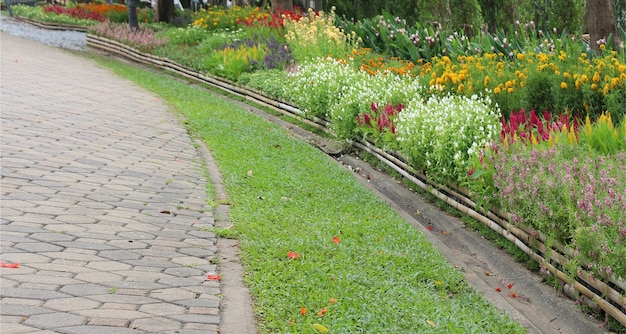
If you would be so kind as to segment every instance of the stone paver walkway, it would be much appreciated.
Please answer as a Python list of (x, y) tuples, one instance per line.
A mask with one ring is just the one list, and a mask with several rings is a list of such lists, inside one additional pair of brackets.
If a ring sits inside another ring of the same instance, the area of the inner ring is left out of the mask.
[(200, 156), (186, 132), (175, 117), (157, 97), (114, 75), (90, 61), (41, 44), (2, 33), (1, 54), (1, 238), (0, 261), (20, 264), (19, 268), (0, 268), (1, 298), (0, 302), (1, 321), (0, 330), (3, 334), (16, 333), (218, 333), (220, 321), (220, 282), (208, 279), (218, 269), (210, 261), (216, 253), (215, 235), (205, 229), (213, 226), (214, 220), (206, 203), (205, 178)]

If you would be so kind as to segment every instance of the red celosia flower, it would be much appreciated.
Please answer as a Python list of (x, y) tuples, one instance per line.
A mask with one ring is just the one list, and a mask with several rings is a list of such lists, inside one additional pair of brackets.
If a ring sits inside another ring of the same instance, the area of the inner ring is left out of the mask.
[(333, 242), (336, 244), (339, 244), (340, 242), (340, 240), (338, 236), (334, 236), (333, 238)]
[(291, 251), (289, 251), (287, 255), (288, 255), (288, 257), (292, 259), (296, 259), (300, 257), (301, 255), (298, 253)]

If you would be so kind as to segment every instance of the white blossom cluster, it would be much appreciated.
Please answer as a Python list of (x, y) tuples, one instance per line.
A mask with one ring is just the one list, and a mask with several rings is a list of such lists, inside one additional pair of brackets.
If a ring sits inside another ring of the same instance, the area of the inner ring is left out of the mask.
[(419, 82), (407, 75), (398, 75), (391, 73), (378, 73), (374, 75), (367, 74), (363, 81), (351, 82), (349, 87), (344, 93), (342, 99), (338, 100), (330, 106), (330, 114), (332, 121), (332, 129), (339, 137), (352, 139), (358, 135), (357, 120), (357, 115), (370, 112), (372, 103), (382, 106), (389, 104), (396, 105), (420, 97), (422, 92), (425, 88), (420, 86)]
[(286, 97), (300, 107), (305, 113), (308, 118), (314, 116), (329, 119), (329, 112), (331, 105), (341, 99), (349, 88), (356, 83), (366, 81), (368, 76), (367, 73), (357, 70), (350, 66), (328, 57), (329, 58), (318, 58), (311, 62), (301, 65), (298, 69), (296, 73), (290, 74), (290, 84), (285, 86), (285, 91)]
[(472, 158), (483, 147), (489, 144), (500, 135), (501, 126), (500, 119), (500, 111), (494, 107), (488, 98), (475, 95), (469, 97), (448, 95), (443, 97), (432, 97), (425, 103), (420, 99), (413, 99), (399, 115), (397, 121), (397, 138), (400, 149), (408, 157), (415, 168), (428, 172), (433, 177), (451, 180), (464, 180), (471, 165)]

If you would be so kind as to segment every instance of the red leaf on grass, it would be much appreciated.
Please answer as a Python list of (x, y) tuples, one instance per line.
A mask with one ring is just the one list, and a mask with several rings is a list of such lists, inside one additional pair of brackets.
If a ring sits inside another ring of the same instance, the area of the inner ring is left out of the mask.
[(321, 317), (327, 312), (327, 309), (325, 308), (321, 308), (323, 309), (318, 312), (318, 316)]
[(292, 259), (296, 259), (300, 257), (301, 255), (298, 253), (291, 251), (289, 251), (287, 255), (288, 257)]
[(218, 281), (221, 279), (220, 275), (208, 274), (207, 277), (207, 279), (211, 280)]
[(0, 267), (7, 268), (17, 268), (21, 265), (18, 263), (12, 263), (0, 262)]
[(340, 240), (338, 236), (334, 236), (333, 238), (333, 242), (336, 244), (339, 244), (340, 242)]

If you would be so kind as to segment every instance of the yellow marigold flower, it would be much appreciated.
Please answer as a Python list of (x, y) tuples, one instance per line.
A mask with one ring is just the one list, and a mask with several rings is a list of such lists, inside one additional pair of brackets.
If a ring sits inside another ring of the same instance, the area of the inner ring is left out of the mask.
[(580, 81), (578, 79), (576, 80), (575, 81), (575, 85), (576, 89), (580, 89), (581, 87)]
[(600, 74), (599, 76), (598, 72), (594, 72), (594, 74), (592, 78), (592, 81), (596, 83), (600, 82)]
[(568, 87), (567, 83), (565, 82), (561, 82), (560, 87), (563, 89), (567, 89)]
[(609, 94), (610, 89), (609, 88), (609, 84), (605, 84), (604, 88), (603, 89), (603, 93), (605, 96)]
[(517, 55), (517, 59), (521, 61), (523, 61), (525, 57), (523, 53), (518, 53)]
[(596, 91), (598, 87), (597, 84), (593, 83), (591, 86), (591, 89), (595, 91), (595, 89)]
[(606, 45), (605, 44), (601, 44), (599, 47), (600, 50), (604, 51), (606, 49)]
[(489, 84), (490, 79), (489, 76), (485, 76), (483, 83), (483, 84), (486, 88)]
[(501, 91), (500, 87), (495, 87), (493, 92), (495, 93), (493, 94), (499, 94)]
[(583, 84), (588, 82), (588, 76), (587, 78), (586, 74), (584, 74), (580, 76), (580, 80), (582, 84), (583, 82)]
[(513, 93), (514, 91), (514, 89), (512, 88), (508, 88), (507, 91), (509, 94)]
[(512, 86), (512, 82), (510, 81), (506, 81), (505, 85), (505, 89), (506, 87), (507, 89), (511, 87)]

